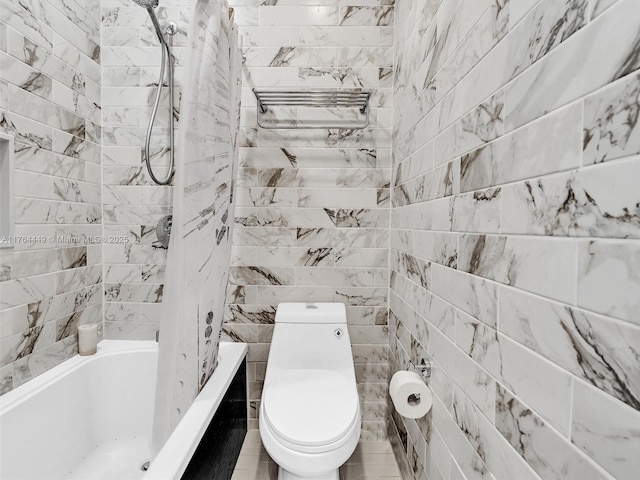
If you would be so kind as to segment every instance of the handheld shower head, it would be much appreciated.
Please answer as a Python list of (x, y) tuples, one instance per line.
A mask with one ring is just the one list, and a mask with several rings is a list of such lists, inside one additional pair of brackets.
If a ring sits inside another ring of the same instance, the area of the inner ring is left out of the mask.
[(133, 0), (135, 3), (144, 8), (148, 9), (152, 9), (157, 7), (159, 3), (159, 0)]

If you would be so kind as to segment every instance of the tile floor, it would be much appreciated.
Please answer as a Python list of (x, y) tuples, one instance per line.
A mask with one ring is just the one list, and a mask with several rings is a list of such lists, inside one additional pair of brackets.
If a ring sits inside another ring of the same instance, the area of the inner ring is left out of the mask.
[[(401, 476), (389, 442), (360, 442), (352, 456), (340, 470), (340, 480), (401, 480)], [(250, 430), (247, 434), (231, 480), (277, 480), (278, 467), (269, 456), (262, 446), (258, 430)]]

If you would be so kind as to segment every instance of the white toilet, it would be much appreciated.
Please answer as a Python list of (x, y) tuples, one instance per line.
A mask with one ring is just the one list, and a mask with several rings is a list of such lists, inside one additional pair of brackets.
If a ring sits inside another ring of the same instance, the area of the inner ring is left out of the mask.
[(345, 305), (340, 303), (280, 303), (277, 309), (273, 334), (260, 407), (259, 428), (264, 447), (279, 467), (279, 480), (339, 480), (338, 468), (353, 454), (360, 436), (361, 418), (350, 340), (347, 329)]

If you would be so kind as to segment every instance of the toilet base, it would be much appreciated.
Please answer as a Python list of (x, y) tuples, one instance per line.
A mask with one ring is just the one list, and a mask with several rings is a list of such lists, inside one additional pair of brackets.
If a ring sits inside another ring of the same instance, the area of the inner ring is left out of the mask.
[(339, 480), (339, 470), (337, 469), (318, 476), (300, 476), (292, 473), (286, 470), (279, 466), (278, 475), (278, 480)]

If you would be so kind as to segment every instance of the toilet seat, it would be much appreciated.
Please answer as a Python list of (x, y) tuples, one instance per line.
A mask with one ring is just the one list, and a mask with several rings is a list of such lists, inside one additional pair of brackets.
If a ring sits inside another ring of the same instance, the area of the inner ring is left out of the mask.
[(337, 449), (350, 439), (354, 426), (359, 425), (359, 402), (357, 392), (347, 377), (335, 371), (323, 370), (295, 369), (281, 372), (266, 385), (263, 392), (261, 409), (264, 419), (273, 435), (289, 448), (296, 451), (308, 453), (320, 453)]

